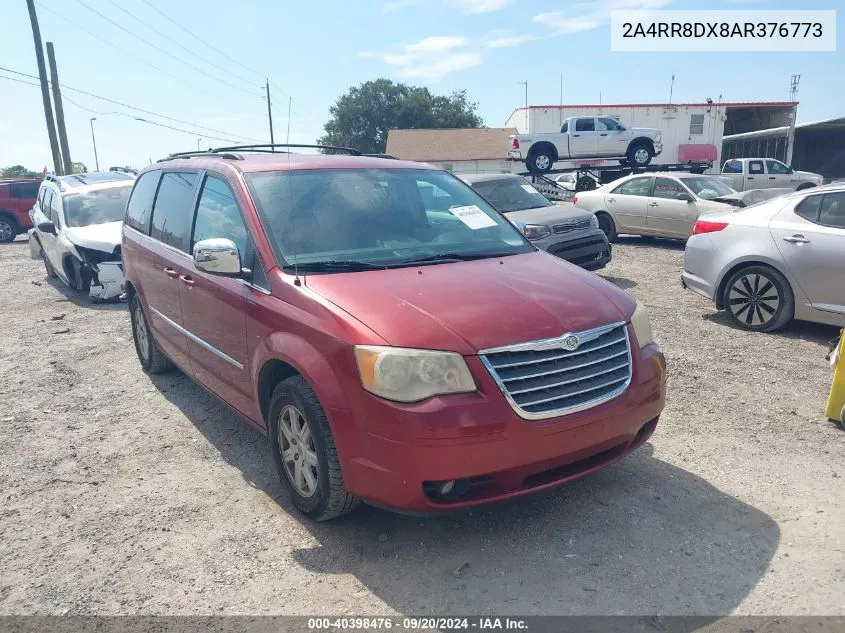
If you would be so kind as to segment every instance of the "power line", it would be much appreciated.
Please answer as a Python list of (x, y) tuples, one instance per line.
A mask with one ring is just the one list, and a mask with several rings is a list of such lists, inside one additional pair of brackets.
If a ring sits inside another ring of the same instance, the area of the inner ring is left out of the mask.
[(91, 7), (82, 0), (76, 0), (76, 2), (123, 31), (134, 37), (150, 47), (158, 51), (176, 61), (216, 81), (229, 87), (254, 97), (258, 96), (257, 95), (222, 79), (190, 63), (183, 60), (164, 49), (149, 42), (144, 38), (118, 23), (95, 9)]
[(112, 0), (106, 0), (119, 10), (127, 15), (134, 20), (138, 22), (178, 47), (199, 59), (205, 63), (229, 75), (242, 82), (249, 84), (255, 83), (253, 81), (245, 79), (235, 74), (223, 67), (203, 57), (182, 44), (178, 41), (163, 33), (156, 28), (130, 12)]
[[(200, 129), (226, 135), (232, 137), (261, 142), (261, 140), (256, 138), (239, 135), (230, 134), (224, 131), (196, 124), (164, 115), (151, 111), (133, 106), (83, 90), (71, 87), (65, 84), (60, 84), (61, 88), (68, 90), (136, 111), (161, 118), (170, 121), (186, 125)], [(0, 71), (5, 71), (20, 76), (27, 77), (33, 79), (38, 79), (37, 76), (24, 73), (0, 66)], [(6, 79), (13, 79), (6, 77), (2, 77)]]
[(220, 96), (219, 94), (204, 90), (186, 81), (182, 78), (167, 71), (145, 60), (117, 45), (101, 37), (70, 19), (36, 1), (37, 5), (55, 17), (66, 22), (96, 39), (143, 64), (160, 72), (174, 79), (184, 86), (188, 86), (197, 91), (210, 96), (235, 107), (242, 107), (242, 106)]

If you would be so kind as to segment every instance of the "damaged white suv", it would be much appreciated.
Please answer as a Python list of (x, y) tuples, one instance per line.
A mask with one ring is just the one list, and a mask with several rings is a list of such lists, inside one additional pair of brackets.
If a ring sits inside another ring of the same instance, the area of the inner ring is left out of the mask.
[(48, 277), (57, 276), (74, 290), (88, 292), (91, 297), (104, 300), (120, 297), (124, 291), (124, 279), (121, 261), (122, 221), (135, 176), (120, 172), (92, 172), (67, 176), (49, 176), (42, 182), (35, 205), (30, 213), (34, 227), (29, 232), (30, 255), (35, 259), (43, 259)]

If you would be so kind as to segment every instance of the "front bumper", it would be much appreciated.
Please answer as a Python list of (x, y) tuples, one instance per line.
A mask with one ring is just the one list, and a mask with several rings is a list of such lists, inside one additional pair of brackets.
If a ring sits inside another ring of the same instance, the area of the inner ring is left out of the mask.
[(96, 266), (96, 275), (92, 277), (89, 288), (89, 297), (104, 300), (112, 299), (121, 296), (125, 290), (125, 281), (121, 262), (102, 262)]
[(604, 233), (598, 228), (574, 232), (570, 234), (554, 234), (533, 243), (538, 247), (560, 258), (589, 270), (595, 270), (603, 267), (612, 260), (612, 247)]
[[(523, 420), (511, 408), (478, 357), (466, 358), (478, 386), (476, 393), (433, 398), (414, 405), (400, 405), (364, 394), (352, 410), (328, 410), (341, 454), (344, 480), (348, 489), (374, 505), (412, 512), (442, 511), (506, 500), (563, 484), (615, 462), (643, 443), (653, 432), (665, 401), (666, 372), (662, 353), (652, 344), (634, 354), (632, 385), (622, 395), (593, 408), (559, 417), (535, 421)], [(440, 500), (425, 492), (424, 483), (454, 480), (481, 482), (455, 501)]]
[(662, 153), (663, 149), (662, 143), (655, 143), (653, 144), (654, 146), (655, 156), (659, 155)]

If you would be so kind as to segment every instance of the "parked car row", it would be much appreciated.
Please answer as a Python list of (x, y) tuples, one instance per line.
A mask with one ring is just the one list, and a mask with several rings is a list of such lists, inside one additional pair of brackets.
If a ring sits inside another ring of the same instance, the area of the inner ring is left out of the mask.
[(13, 241), (17, 235), (23, 233), (32, 226), (29, 212), (35, 201), (41, 181), (37, 179), (21, 178), (0, 181), (0, 243), (7, 243)]

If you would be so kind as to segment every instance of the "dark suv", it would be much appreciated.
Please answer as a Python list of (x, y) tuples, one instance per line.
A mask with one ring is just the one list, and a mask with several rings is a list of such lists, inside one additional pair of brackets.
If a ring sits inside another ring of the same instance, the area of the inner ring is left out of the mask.
[(25, 232), (33, 226), (29, 213), (36, 201), (41, 179), (12, 179), (0, 181), (0, 243), (13, 241), (17, 235)]
[[(265, 148), (234, 148), (177, 156), (144, 169), (137, 179), (126, 210), (122, 250), (135, 346), (143, 368), (152, 374), (176, 365), (270, 436), (274, 461), (296, 507), (313, 519), (330, 519), (351, 510), (360, 499), (382, 506), (415, 511), (442, 510), (506, 499), (555, 486), (618, 461), (649, 438), (665, 403), (664, 357), (653, 341), (645, 306), (607, 281), (535, 248), (513, 225), (461, 180), (432, 166), (376, 157), (271, 153)], [(425, 199), (432, 189), (439, 199), (433, 208)]]

